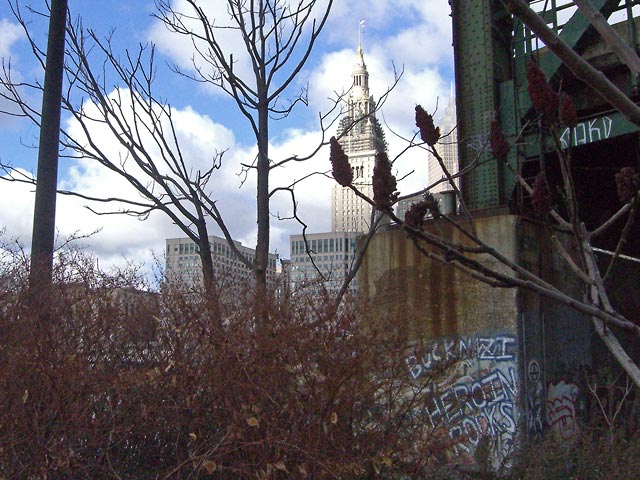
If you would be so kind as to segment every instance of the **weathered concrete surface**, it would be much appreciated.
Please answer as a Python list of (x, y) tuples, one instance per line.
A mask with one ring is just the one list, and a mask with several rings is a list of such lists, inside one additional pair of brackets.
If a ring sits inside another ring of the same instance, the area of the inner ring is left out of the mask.
[[(466, 335), (483, 330), (505, 330), (515, 333), (517, 314), (515, 289), (494, 288), (475, 279), (457, 269), (453, 265), (431, 260), (417, 249), (403, 230), (389, 230), (376, 235), (371, 242), (359, 273), (360, 292), (364, 301), (371, 302), (374, 311), (404, 318), (413, 338), (418, 339), (457, 335)], [(515, 229), (518, 216), (502, 215), (476, 219), (475, 224), (479, 237), (511, 260), (515, 258)], [(453, 242), (471, 244), (458, 230), (442, 221), (435, 221), (427, 228)], [(480, 255), (476, 257), (487, 265), (505, 271), (495, 260)], [(428, 251), (436, 251), (432, 247), (424, 246)]]

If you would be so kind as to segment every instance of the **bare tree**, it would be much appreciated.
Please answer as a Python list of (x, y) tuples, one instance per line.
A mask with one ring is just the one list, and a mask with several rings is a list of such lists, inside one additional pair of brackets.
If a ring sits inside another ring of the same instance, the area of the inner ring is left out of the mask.
[[(269, 184), (270, 173), (283, 162), (273, 162), (269, 155), (269, 132), (271, 117), (287, 117), (298, 102), (306, 102), (304, 92), (291, 101), (283, 103), (281, 99), (302, 69), (309, 57), (317, 39), (326, 23), (333, 1), (302, 0), (294, 2), (279, 0), (262, 0), (247, 2), (239, 0), (226, 0), (229, 17), (229, 23), (209, 17), (202, 2), (187, 0), (190, 12), (176, 11), (169, 0), (156, 0), (158, 15), (170, 31), (192, 38), (196, 53), (194, 59), (195, 79), (215, 85), (231, 96), (239, 110), (247, 120), (255, 139), (258, 151), (255, 163), (247, 167), (255, 171), (257, 179), (256, 206), (258, 231), (254, 269), (259, 285), (265, 285), (269, 248), (270, 213), (269, 206), (272, 193)], [(242, 43), (251, 72), (246, 78), (239, 77), (233, 56), (226, 51), (221, 36), (230, 29)]]
[[(560, 149), (559, 133), (554, 127), (554, 123), (549, 121), (561, 168), (566, 201), (567, 218), (563, 218), (558, 212), (549, 212), (555, 223), (570, 232), (579, 247), (574, 259), (565, 251), (560, 251), (567, 263), (585, 284), (585, 305), (597, 311), (589, 313), (587, 308), (581, 311), (590, 316), (595, 330), (607, 348), (636, 385), (640, 387), (640, 367), (627, 353), (609, 327), (614, 325), (640, 335), (640, 327), (617, 313), (612, 306), (604, 280), (617, 260), (629, 233), (629, 228), (634, 221), (640, 200), (640, 180), (636, 171), (631, 168), (622, 169), (616, 176), (619, 197), (624, 205), (598, 227), (589, 232), (580, 218), (571, 171), (571, 150)], [(504, 0), (509, 9), (549, 47), (571, 71), (634, 124), (640, 125), (640, 108), (598, 70), (593, 67), (562, 41), (523, 0)], [(637, 54), (622, 42), (616, 32), (592, 6), (589, 1), (576, 1), (577, 6), (612, 50), (629, 69), (633, 78), (637, 77), (640, 61)], [(604, 275), (600, 272), (594, 251), (593, 240), (611, 228), (615, 222), (624, 218), (626, 225), (620, 233), (614, 255)], [(569, 97), (565, 95), (560, 97), (559, 120), (571, 128), (576, 117)], [(551, 90), (544, 82), (537, 86), (529, 77), (529, 92), (542, 89)], [(517, 174), (518, 181), (534, 196), (536, 192), (524, 182), (521, 176)], [(535, 70), (535, 64), (530, 64), (530, 68)]]
[[(67, 44), (68, 56), (65, 67), (68, 86), (62, 101), (63, 107), (81, 128), (81, 135), (63, 129), (61, 144), (69, 157), (93, 159), (123, 178), (142, 196), (136, 200), (114, 196), (106, 198), (91, 197), (78, 192), (60, 192), (76, 195), (90, 201), (119, 204), (119, 208), (106, 211), (91, 210), (101, 214), (128, 214), (143, 218), (153, 211), (162, 211), (190, 238), (198, 245), (205, 287), (211, 289), (215, 277), (208, 238), (207, 220), (213, 220), (221, 230), (235, 256), (247, 267), (253, 269), (258, 285), (265, 287), (269, 247), (270, 199), (284, 187), (272, 188), (269, 183), (270, 173), (288, 162), (307, 160), (323, 146), (323, 140), (305, 157), (298, 156), (276, 161), (269, 158), (269, 131), (271, 119), (289, 116), (297, 104), (307, 102), (305, 90), (294, 95), (293, 100), (282, 101), (305, 64), (327, 20), (332, 3), (307, 0), (292, 4), (278, 0), (263, 0), (249, 4), (243, 1), (229, 0), (227, 4), (227, 18), (209, 18), (201, 2), (188, 1), (189, 12), (176, 12), (170, 2), (157, 1), (157, 17), (164, 21), (170, 31), (192, 37), (196, 58), (194, 79), (211, 83), (230, 95), (249, 124), (259, 150), (254, 164), (242, 166), (248, 175), (255, 172), (257, 180), (256, 203), (258, 233), (255, 259), (249, 259), (237, 249), (217, 204), (216, 192), (209, 186), (210, 179), (220, 167), (224, 152), (213, 152), (209, 165), (202, 169), (195, 168), (182, 151), (174, 124), (172, 105), (155, 97), (153, 82), (156, 71), (153, 46), (140, 46), (136, 51), (127, 51), (123, 59), (113, 50), (110, 38), (101, 39), (91, 30), (85, 30), (79, 21), (67, 24)], [(13, 81), (9, 64), (4, 62), (0, 81), (7, 91), (0, 94), (19, 106), (22, 114), (38, 125), (41, 121), (40, 112), (28, 102), (25, 91), (43, 89), (39, 82), (23, 83)], [(239, 73), (233, 56), (227, 57), (219, 35), (230, 31), (240, 36), (243, 52), (249, 60), (250, 68), (246, 78)], [(46, 55), (31, 35), (17, 3), (11, 5), (16, 17), (22, 25), (37, 58), (43, 67)], [(115, 156), (100, 143), (93, 132), (97, 127), (109, 133), (121, 153)], [(15, 181), (34, 182), (8, 165), (2, 165)], [(114, 79), (116, 87), (111, 87), (107, 78)], [(291, 191), (294, 205), (293, 184), (286, 188)]]
[[(76, 122), (82, 133), (78, 135), (62, 128), (60, 141), (64, 156), (94, 160), (126, 180), (141, 196), (137, 199), (113, 195), (105, 198), (91, 197), (79, 192), (59, 191), (63, 194), (71, 194), (93, 202), (118, 205), (118, 209), (100, 210), (94, 206), (89, 208), (99, 214), (126, 214), (145, 219), (152, 211), (162, 211), (190, 238), (198, 245), (205, 290), (212, 293), (215, 279), (208, 234), (207, 219), (213, 219), (230, 238), (214, 201), (208, 196), (207, 185), (213, 173), (220, 165), (222, 154), (214, 152), (212, 161), (206, 170), (193, 170), (183, 155), (172, 118), (172, 109), (170, 105), (158, 101), (152, 96), (151, 81), (155, 67), (152, 47), (140, 47), (137, 52), (128, 54), (124, 62), (119, 62), (109, 42), (100, 42), (92, 32), (86, 32), (77, 24), (67, 24), (67, 57), (65, 69), (68, 86), (62, 98), (62, 107)], [(29, 84), (12, 82), (10, 68), (5, 65), (2, 81), (8, 92), (6, 96), (18, 106), (23, 114), (37, 124), (41, 122), (40, 113), (23, 96), (25, 90), (42, 88), (37, 82)], [(110, 92), (104, 79), (94, 75), (86, 45), (88, 40), (93, 40), (105, 57), (105, 66), (109, 66), (123, 86)], [(40, 62), (44, 64), (44, 53), (37, 46), (19, 10), (15, 9), (14, 13), (22, 25)], [(95, 129), (103, 129), (109, 133), (120, 153), (107, 150), (107, 146), (96, 137)], [(3, 165), (13, 181), (33, 182), (32, 178)], [(75, 95), (79, 92), (85, 96), (78, 105)], [(239, 255), (248, 265), (249, 260)]]

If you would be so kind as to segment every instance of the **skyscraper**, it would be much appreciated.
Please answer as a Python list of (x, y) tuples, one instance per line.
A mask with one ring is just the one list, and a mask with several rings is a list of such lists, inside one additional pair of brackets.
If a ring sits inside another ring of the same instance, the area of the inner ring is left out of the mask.
[[(294, 292), (300, 286), (321, 283), (329, 291), (339, 291), (357, 254), (357, 237), (369, 230), (372, 208), (368, 203), (354, 194), (352, 190), (335, 183), (332, 189), (331, 206), (331, 232), (291, 236), (291, 279)], [(376, 104), (369, 92), (369, 76), (365, 62), (361, 44), (359, 44), (352, 73), (352, 85), (346, 98), (345, 113), (339, 124), (337, 138), (348, 158), (353, 172), (353, 180), (352, 185), (369, 198), (373, 197), (372, 180), (376, 152), (386, 149), (383, 131), (375, 116)], [(351, 291), (355, 291), (358, 282), (354, 281), (350, 284)]]
[[(455, 99), (452, 86), (448, 105), (438, 123), (442, 136), (436, 147), (448, 172), (453, 175), (457, 173), (459, 169), (458, 164), (457, 119), (456, 112)], [(428, 160), (428, 180), (430, 185), (439, 180), (445, 180), (430, 189), (430, 193), (438, 193), (452, 189), (438, 161), (434, 157), (430, 156)], [(456, 185), (459, 186), (460, 182), (456, 180)]]
[[(376, 104), (369, 92), (369, 75), (364, 60), (362, 48), (359, 44), (352, 74), (352, 85), (347, 97), (347, 102), (345, 114), (340, 123), (337, 134), (338, 140), (349, 159), (353, 172), (353, 185), (367, 197), (372, 198), (372, 179), (376, 151), (385, 149), (385, 143), (383, 133), (375, 115)], [(369, 228), (371, 213), (371, 205), (355, 195), (351, 189), (343, 187), (336, 183), (333, 187), (332, 194), (332, 232), (366, 232)]]
[[(448, 104), (443, 113), (436, 121), (442, 135), (435, 148), (442, 159), (443, 163), (449, 174), (454, 175), (459, 172), (457, 125), (457, 118), (453, 85), (452, 85)], [(454, 213), (456, 208), (456, 200), (453, 195), (453, 190), (438, 160), (429, 153), (428, 160), (428, 184), (433, 185), (429, 191), (439, 203), (441, 212)], [(420, 194), (400, 201), (396, 204), (396, 214), (400, 219), (404, 219), (406, 213), (412, 205), (423, 200), (424, 196)], [(456, 186), (460, 186), (460, 179), (455, 179)]]

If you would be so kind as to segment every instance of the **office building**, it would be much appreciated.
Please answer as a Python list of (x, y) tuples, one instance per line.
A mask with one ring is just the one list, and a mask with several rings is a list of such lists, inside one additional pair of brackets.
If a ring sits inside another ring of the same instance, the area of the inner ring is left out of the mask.
[[(166, 281), (172, 285), (180, 285), (186, 288), (202, 286), (202, 271), (198, 245), (193, 240), (186, 238), (172, 238), (166, 240)], [(232, 251), (226, 239), (215, 236), (209, 236), (213, 262), (216, 279), (220, 286), (228, 286), (242, 284), (254, 278), (252, 270), (242, 263)], [(267, 270), (267, 278), (269, 283), (275, 282), (276, 272), (277, 255), (269, 254)], [(236, 249), (252, 263), (255, 258), (255, 250), (244, 246), (239, 241), (233, 241)]]
[[(335, 292), (339, 291), (350, 269), (356, 254), (358, 232), (328, 232), (321, 233), (291, 236), (291, 268), (290, 275), (294, 293), (298, 289), (322, 283), (328, 292)], [(352, 292), (357, 285), (353, 283), (351, 287)]]

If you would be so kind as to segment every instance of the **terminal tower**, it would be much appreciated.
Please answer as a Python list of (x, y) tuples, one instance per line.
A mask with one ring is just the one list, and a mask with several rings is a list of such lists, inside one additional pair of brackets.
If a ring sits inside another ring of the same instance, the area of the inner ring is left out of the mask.
[[(369, 91), (369, 75), (364, 60), (362, 48), (359, 44), (356, 59), (352, 74), (352, 86), (347, 96), (347, 102), (345, 114), (340, 122), (337, 134), (338, 140), (349, 159), (353, 172), (353, 185), (361, 192), (369, 198), (373, 198), (372, 183), (372, 178), (376, 152), (385, 150), (385, 142), (383, 132), (375, 115), (376, 105)], [(342, 187), (336, 183), (332, 191), (332, 231), (365, 233), (370, 227), (372, 208), (367, 202), (356, 196), (349, 188)]]

